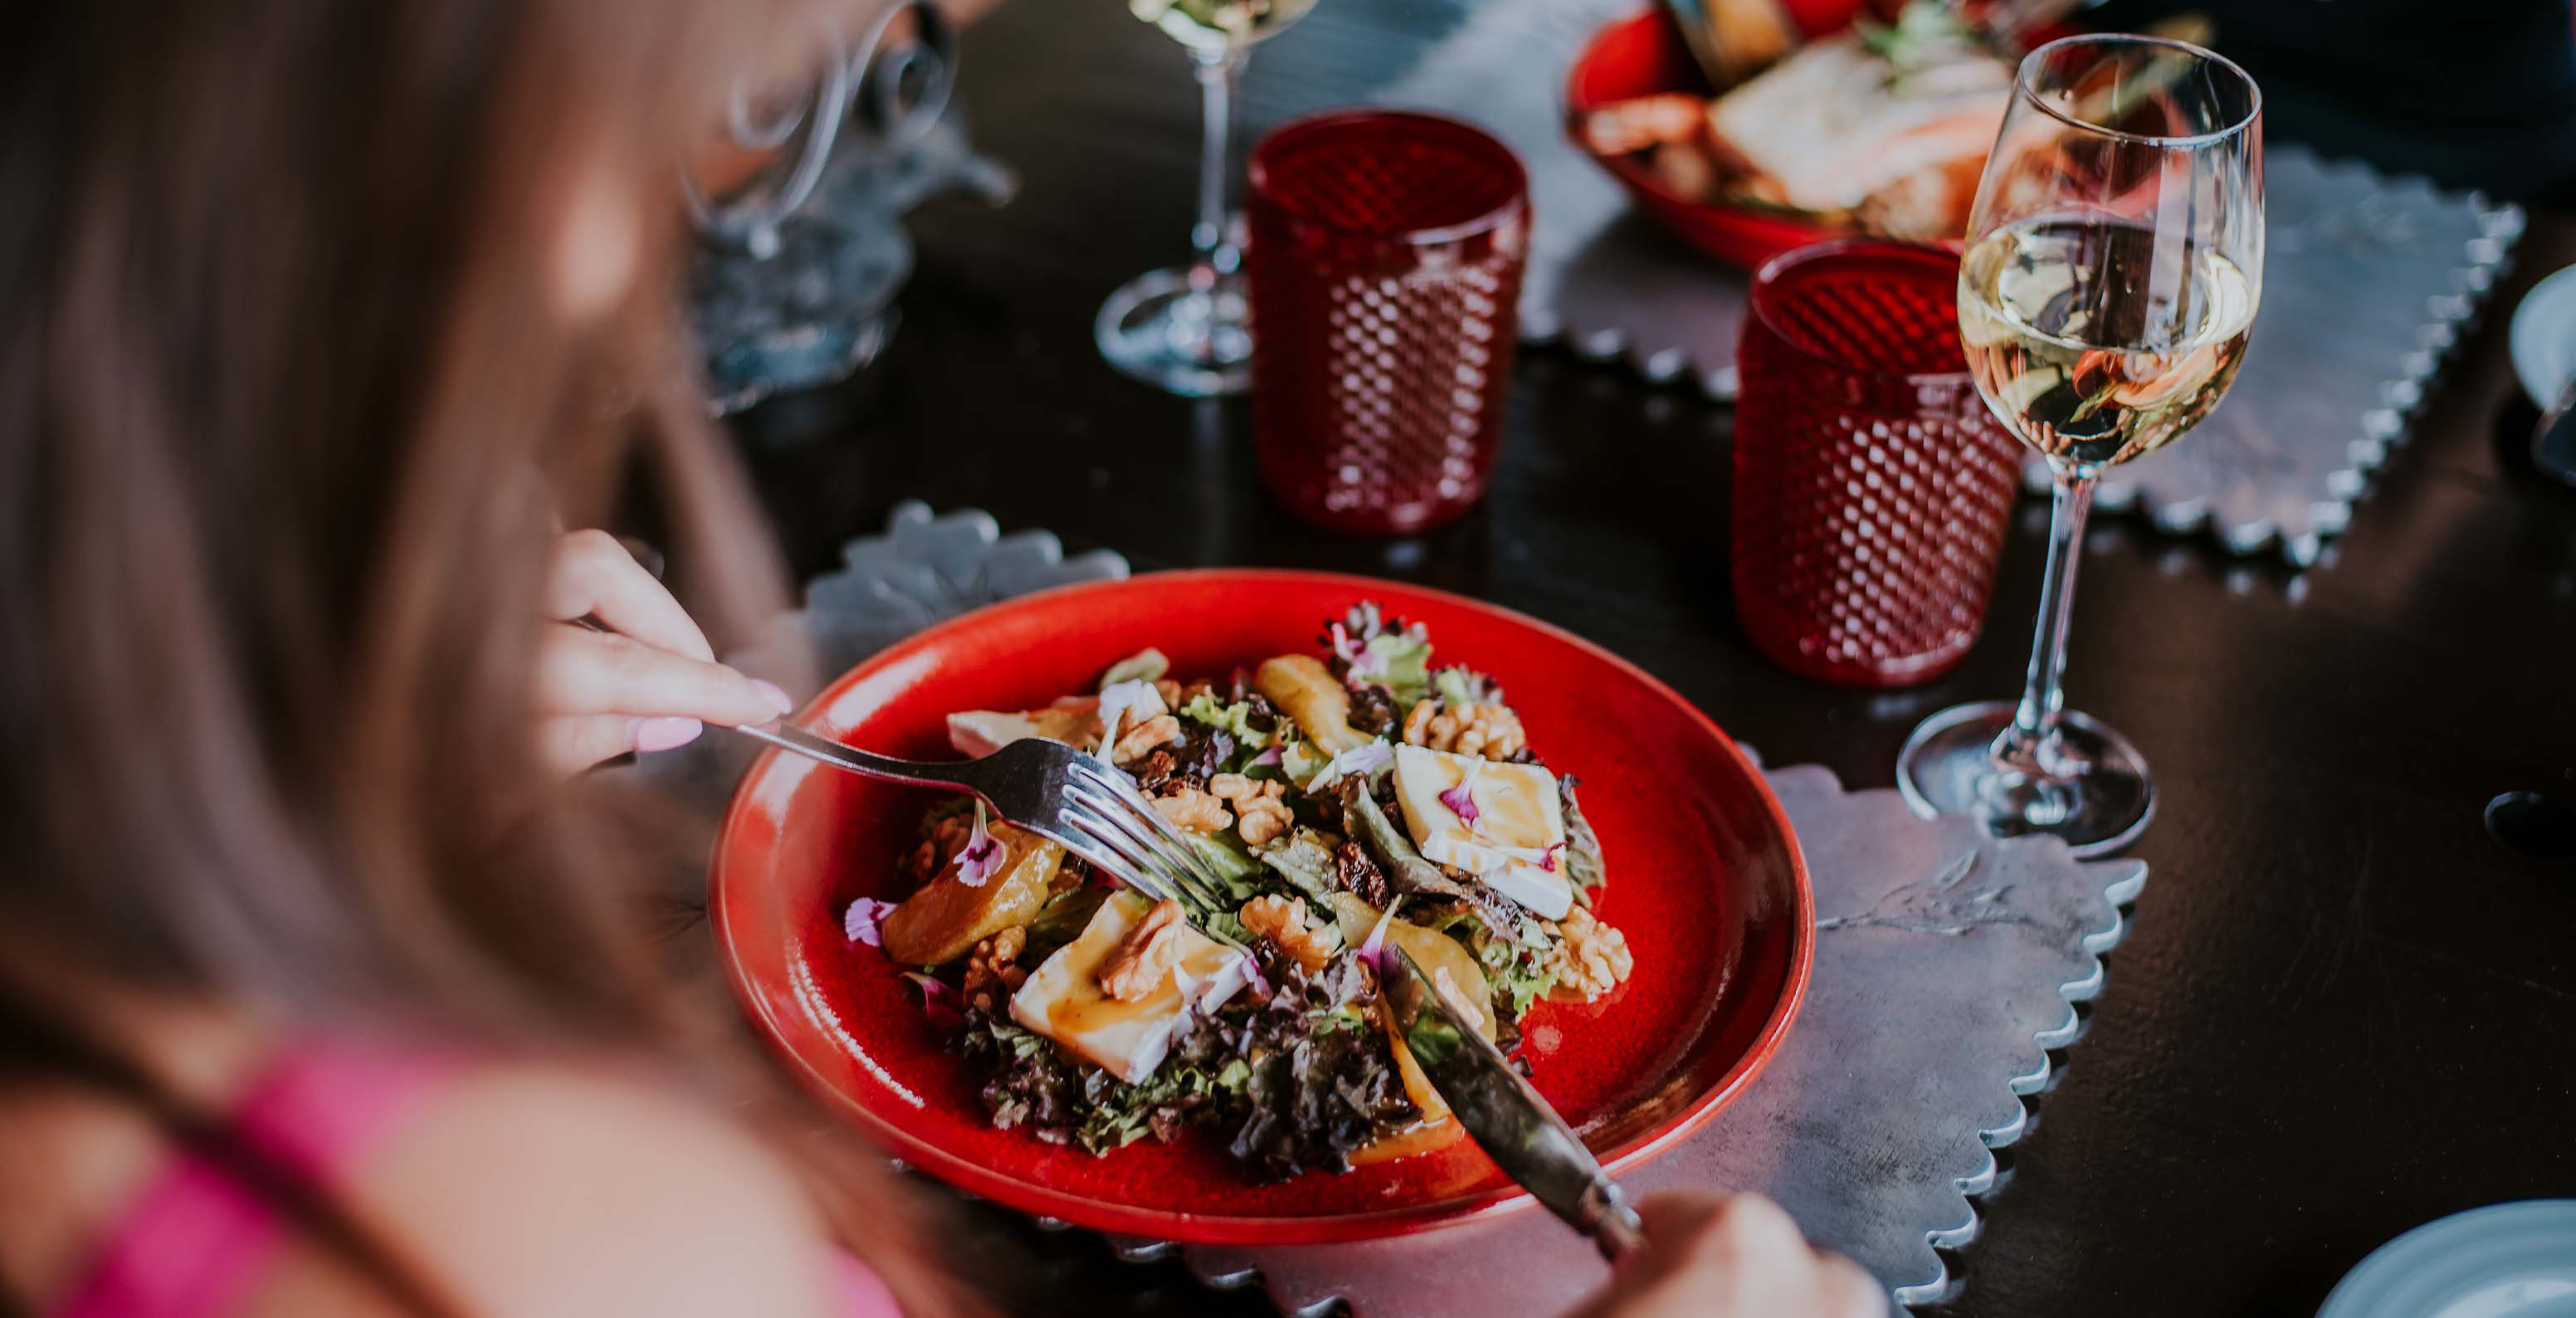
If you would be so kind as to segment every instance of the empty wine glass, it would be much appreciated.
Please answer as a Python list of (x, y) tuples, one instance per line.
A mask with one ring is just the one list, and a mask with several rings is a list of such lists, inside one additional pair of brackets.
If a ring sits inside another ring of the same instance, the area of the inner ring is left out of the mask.
[(1254, 44), (1283, 29), (1310, 10), (1314, 0), (1128, 0), (1131, 12), (1181, 43), (1190, 54), (1202, 92), (1203, 130), (1196, 220), (1190, 233), (1194, 256), (1188, 267), (1154, 270), (1113, 291), (1096, 316), (1095, 337), (1103, 356), (1121, 372), (1179, 395), (1205, 396), (1241, 393), (1250, 382), (1251, 336), (1234, 212), (1229, 200), (1232, 181), (1232, 110), (1236, 83)]
[(1972, 213), (1957, 300), (1963, 346), (1987, 406), (2046, 463), (2055, 482), (2050, 544), (2032, 659), (2020, 701), (1960, 705), (1918, 726), (1899, 757), (1898, 784), (1917, 812), (1970, 814), (1998, 834), (2052, 833), (2089, 856), (2132, 842), (2152, 816), (2156, 792), (2143, 757), (2120, 733), (2063, 706), (2061, 683), (2081, 535), (2099, 474), (2181, 438), (2216, 406), (2238, 372), (2259, 298), (2264, 237), (2259, 89), (2237, 65), (2188, 43), (2139, 36), (2094, 34), (2050, 42), (2026, 56)]

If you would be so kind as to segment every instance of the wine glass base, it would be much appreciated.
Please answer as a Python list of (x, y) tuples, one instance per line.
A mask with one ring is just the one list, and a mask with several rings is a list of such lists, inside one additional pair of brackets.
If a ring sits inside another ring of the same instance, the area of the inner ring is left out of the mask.
[(1251, 341), (1248, 308), (1240, 275), (1220, 275), (1211, 290), (1194, 289), (1186, 269), (1149, 271), (1119, 288), (1103, 303), (1095, 323), (1095, 339), (1105, 359), (1124, 374), (1173, 394), (1191, 397), (1225, 396), (1246, 392), (1251, 380)]
[(2058, 772), (2045, 774), (2015, 770), (1997, 759), (1994, 744), (2014, 724), (2015, 702), (1997, 701), (1958, 706), (1929, 717), (1910, 735), (1897, 760), (1897, 784), (1907, 803), (1919, 816), (1966, 815), (1997, 836), (2051, 835), (2063, 839), (2079, 858), (2108, 854), (2133, 843), (2153, 817), (2156, 792), (2142, 756), (2121, 734), (2073, 710), (2061, 714), (2059, 726), (2063, 759)]

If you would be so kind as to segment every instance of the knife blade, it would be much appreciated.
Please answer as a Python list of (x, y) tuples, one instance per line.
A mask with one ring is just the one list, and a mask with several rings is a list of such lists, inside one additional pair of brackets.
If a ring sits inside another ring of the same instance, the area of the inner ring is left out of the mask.
[(1486, 1155), (1551, 1211), (1596, 1242), (1605, 1257), (1614, 1261), (1643, 1241), (1639, 1220), (1622, 1192), (1566, 1123), (1482, 1033), (1467, 1023), (1475, 1010), (1446, 996), (1400, 946), (1389, 941), (1380, 962), (1381, 989), (1398, 1030), (1422, 1071)]

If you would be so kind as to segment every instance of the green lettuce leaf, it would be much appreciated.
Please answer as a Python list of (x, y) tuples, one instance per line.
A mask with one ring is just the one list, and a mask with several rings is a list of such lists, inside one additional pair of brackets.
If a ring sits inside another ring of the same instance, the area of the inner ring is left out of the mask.
[(1241, 750), (1257, 752), (1269, 746), (1276, 733), (1255, 728), (1248, 722), (1252, 712), (1249, 702), (1221, 703), (1210, 693), (1203, 692), (1187, 702), (1178, 712), (1180, 716), (1229, 732)]
[[(1526, 1015), (1535, 1001), (1552, 989), (1558, 977), (1553, 970), (1543, 969), (1544, 936), (1537, 936), (1535, 946), (1526, 938), (1520, 942), (1487, 935), (1477, 950), (1478, 960), (1485, 970), (1488, 982), (1498, 1000), (1507, 997), (1511, 1005), (1510, 1017), (1515, 1021)], [(1536, 929), (1524, 928), (1523, 934), (1536, 937)]]
[(1371, 679), (1387, 688), (1401, 711), (1429, 695), (1431, 681), (1428, 664), (1432, 649), (1428, 640), (1420, 635), (1403, 632), (1384, 632), (1366, 642), (1369, 652), (1382, 660)]
[(1578, 899), (1589, 906), (1595, 893), (1606, 887), (1606, 865), (1599, 839), (1578, 805), (1576, 797), (1577, 780), (1569, 774), (1558, 779), (1565, 842), (1560, 861)]
[(1319, 904), (1326, 904), (1329, 896), (1339, 885), (1334, 853), (1338, 842), (1319, 830), (1301, 826), (1254, 853), (1302, 894)]

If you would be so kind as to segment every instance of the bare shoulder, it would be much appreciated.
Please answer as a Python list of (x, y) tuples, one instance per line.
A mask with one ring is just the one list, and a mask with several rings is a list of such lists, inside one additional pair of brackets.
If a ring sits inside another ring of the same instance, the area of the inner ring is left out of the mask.
[[(509, 1066), (472, 1073), (444, 1086), (357, 1168), (359, 1211), (465, 1311), (494, 1318), (595, 1313), (645, 1318), (731, 1312), (820, 1318), (827, 1312), (828, 1254), (821, 1228), (791, 1176), (754, 1139), (710, 1114), (634, 1081), (565, 1069)], [(346, 1277), (306, 1276), (290, 1261), (262, 1310), (271, 1315), (347, 1310)]]

